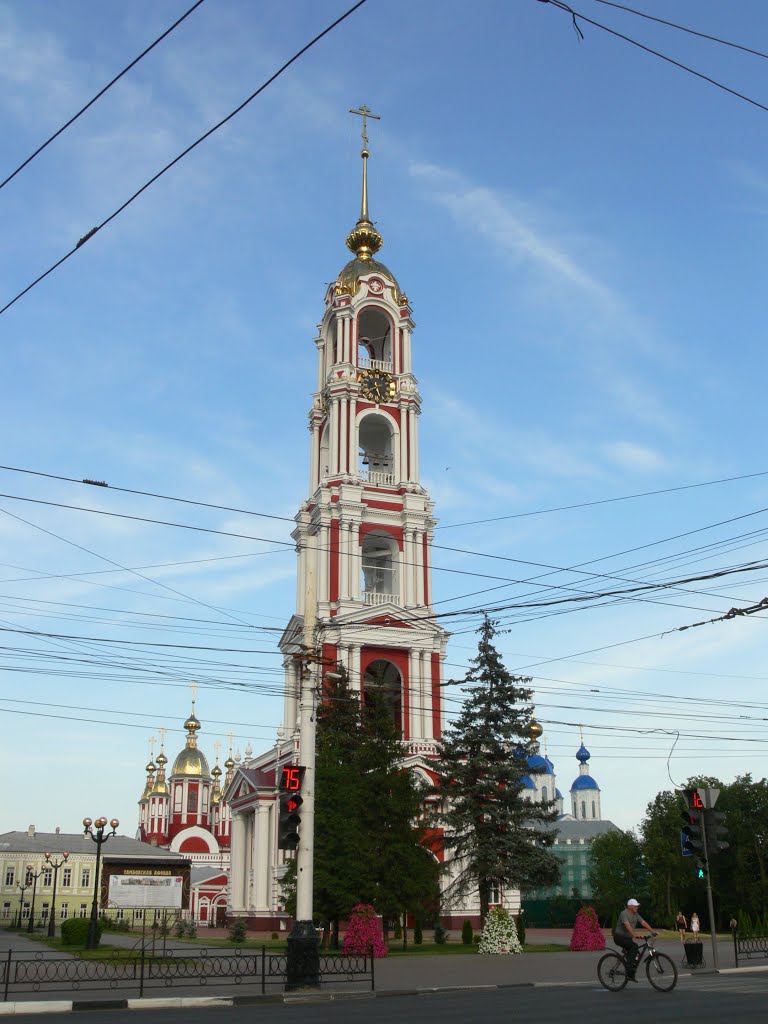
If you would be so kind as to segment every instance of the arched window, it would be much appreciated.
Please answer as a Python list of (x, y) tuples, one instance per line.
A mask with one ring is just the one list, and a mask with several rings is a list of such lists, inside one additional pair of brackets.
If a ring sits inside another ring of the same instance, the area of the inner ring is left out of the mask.
[(394, 484), (393, 427), (388, 417), (373, 413), (363, 417), (359, 424), (359, 472), (361, 477), (372, 483), (383, 484)]
[(198, 807), (198, 793), (196, 789), (190, 789), (188, 793), (187, 804), (187, 809), (188, 813), (197, 813)]
[(545, 784), (542, 788), (542, 802), (544, 803), (548, 802), (548, 789), (546, 785)]
[(364, 703), (367, 708), (371, 707), (375, 695), (379, 696), (384, 704), (388, 708), (398, 732), (402, 732), (402, 681), (399, 669), (395, 664), (384, 659), (377, 659), (369, 664), (364, 673), (363, 684)]
[(324, 479), (328, 476), (330, 465), (329, 427), (328, 422), (326, 422), (321, 433), (319, 459), (319, 469), (320, 479)]
[(393, 537), (386, 533), (372, 532), (366, 534), (361, 545), (362, 563), (362, 588), (364, 603), (374, 605), (391, 602), (399, 605), (399, 588), (397, 566), (398, 547)]
[(581, 805), (581, 815), (582, 819), (586, 819), (586, 801), (582, 800)]
[(392, 373), (391, 321), (378, 307), (366, 307), (361, 311), (358, 321), (358, 366), (362, 368), (373, 368)]
[(594, 800), (592, 802), (592, 818), (595, 819), (596, 817), (596, 804)]

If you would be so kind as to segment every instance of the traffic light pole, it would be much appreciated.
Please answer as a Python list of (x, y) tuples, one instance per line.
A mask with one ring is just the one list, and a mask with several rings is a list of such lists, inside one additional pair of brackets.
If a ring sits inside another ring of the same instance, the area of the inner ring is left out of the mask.
[(712, 963), (715, 970), (719, 970), (719, 965), (717, 943), (716, 924), (715, 920), (711, 879), (710, 868), (709, 847), (707, 841), (705, 815), (703, 812), (701, 818), (701, 823), (702, 837), (704, 845), (704, 853), (706, 868), (706, 881), (708, 910), (710, 926), (712, 949)]
[(315, 753), (316, 733), (315, 694), (315, 674), (314, 664), (317, 659), (312, 656), (316, 615), (316, 552), (314, 543), (309, 539), (305, 562), (307, 568), (304, 610), (304, 653), (300, 661), (300, 759), (305, 769), (301, 789), (301, 820), (297, 858), (296, 918), (287, 943), (287, 971), (286, 988), (290, 990), (319, 986), (319, 938), (313, 922), (314, 820)]

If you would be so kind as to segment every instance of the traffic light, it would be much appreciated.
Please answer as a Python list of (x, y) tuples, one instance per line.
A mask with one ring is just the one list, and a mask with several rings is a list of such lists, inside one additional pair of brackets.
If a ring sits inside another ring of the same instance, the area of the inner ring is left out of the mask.
[(702, 880), (706, 880), (707, 876), (707, 862), (701, 858), (697, 858), (697, 879)]
[(725, 839), (727, 832), (724, 822), (726, 817), (725, 812), (721, 812), (713, 810), (706, 810), (705, 817), (707, 848), (708, 855), (711, 857), (728, 848), (729, 844)]
[(299, 827), (301, 820), (299, 810), (303, 802), (300, 792), (301, 784), (305, 770), (303, 766), (287, 765), (282, 768), (280, 777), (279, 792), (278, 849), (293, 850), (299, 845)]
[(705, 845), (702, 830), (702, 811), (698, 809), (691, 809), (682, 814), (680, 819), (684, 822), (681, 837), (682, 852), (683, 856), (698, 856), (703, 859), (705, 853)]

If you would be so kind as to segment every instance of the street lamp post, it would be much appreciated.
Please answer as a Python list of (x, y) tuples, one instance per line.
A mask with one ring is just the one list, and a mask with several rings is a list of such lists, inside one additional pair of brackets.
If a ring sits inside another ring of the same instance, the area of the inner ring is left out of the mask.
[(22, 917), (24, 901), (24, 892), (29, 888), (31, 883), (25, 879), (25, 883), (21, 882), (17, 883), (17, 887), (20, 891), (20, 901), (17, 922), (17, 926), (20, 930), (22, 922)]
[(30, 877), (32, 880), (32, 892), (31, 909), (29, 921), (27, 929), (29, 933), (33, 933), (36, 890), (37, 879), (41, 876), (42, 870), (34, 872), (32, 864), (27, 865), (26, 877), (28, 885)]
[(115, 835), (119, 822), (115, 817), (109, 821), (112, 831), (105, 834), (105, 829), (108, 823), (106, 817), (101, 816), (94, 821), (90, 818), (83, 818), (84, 834), (89, 836), (97, 846), (94, 886), (94, 892), (86, 948), (95, 949), (98, 942), (98, 902), (101, 849), (111, 836)]
[(57, 883), (57, 877), (59, 868), (65, 863), (69, 856), (69, 852), (63, 852), (61, 860), (55, 860), (50, 852), (45, 852), (44, 856), (46, 861), (53, 869), (53, 887), (51, 905), (48, 928), (48, 936), (53, 937), (55, 933), (55, 903)]

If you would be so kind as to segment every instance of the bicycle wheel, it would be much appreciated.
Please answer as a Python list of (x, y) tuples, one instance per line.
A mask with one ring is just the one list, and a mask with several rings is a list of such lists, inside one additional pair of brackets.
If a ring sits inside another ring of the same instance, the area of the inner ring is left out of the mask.
[(677, 969), (673, 961), (665, 954), (657, 952), (646, 961), (646, 973), (649, 983), (659, 992), (669, 992), (675, 987), (677, 980)]
[(617, 992), (623, 989), (627, 983), (627, 974), (626, 965), (622, 957), (616, 953), (610, 952), (602, 957), (598, 963), (597, 970), (598, 979), (601, 985), (609, 991)]

